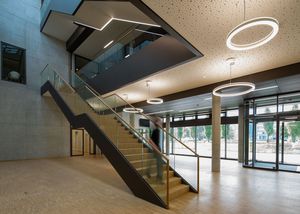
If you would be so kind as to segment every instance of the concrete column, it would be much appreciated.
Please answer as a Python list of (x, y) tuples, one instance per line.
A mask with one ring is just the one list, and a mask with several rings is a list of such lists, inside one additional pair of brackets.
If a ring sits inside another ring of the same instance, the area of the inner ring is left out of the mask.
[[(170, 153), (170, 137), (168, 134), (166, 137), (166, 154), (169, 155)], [(166, 132), (169, 133), (170, 131), (170, 115), (166, 115)]]
[(221, 123), (221, 115), (220, 117), (221, 111), (221, 104), (220, 102), (221, 98), (217, 96), (213, 96), (212, 103), (212, 172), (219, 172), (220, 170), (220, 145), (221, 137), (220, 139)]
[(238, 127), (239, 125), (238, 130), (238, 162), (243, 163), (244, 161), (244, 108), (245, 107), (241, 106), (239, 108)]

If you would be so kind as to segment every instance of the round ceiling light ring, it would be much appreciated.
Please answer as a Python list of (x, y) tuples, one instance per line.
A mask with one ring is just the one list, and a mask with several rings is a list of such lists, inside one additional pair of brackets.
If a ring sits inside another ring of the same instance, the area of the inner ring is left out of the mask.
[(150, 104), (162, 104), (163, 103), (163, 99), (159, 98), (149, 98), (148, 100), (147, 98), (147, 103)]
[[(265, 44), (274, 38), (277, 34), (279, 30), (279, 22), (275, 19), (271, 17), (258, 17), (260, 18), (256, 18), (248, 20), (242, 23), (236, 27), (228, 34), (226, 42), (227, 47), (233, 50), (240, 50), (238, 51), (244, 50), (248, 50), (261, 46)], [(267, 35), (261, 39), (252, 43), (244, 44), (236, 44), (232, 42), (232, 39), (238, 34), (242, 31), (255, 26), (260, 26), (262, 25), (266, 25), (272, 27), (272, 31)]]
[(123, 112), (130, 113), (142, 113), (143, 111), (143, 109), (139, 108), (127, 107), (129, 108), (123, 108)]
[[(222, 85), (221, 85), (217, 87), (213, 90), (213, 95), (221, 97), (231, 97), (243, 95), (251, 92), (255, 90), (255, 84), (248, 82), (233, 82), (235, 83), (230, 83)], [(248, 87), (250, 88), (244, 91), (233, 93), (223, 93), (219, 92), (220, 90), (235, 87), (242, 87), (240, 86), (244, 87)]]

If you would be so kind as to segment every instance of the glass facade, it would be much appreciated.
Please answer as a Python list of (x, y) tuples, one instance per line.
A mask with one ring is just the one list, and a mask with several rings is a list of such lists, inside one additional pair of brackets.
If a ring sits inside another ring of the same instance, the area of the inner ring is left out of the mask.
[(245, 166), (278, 170), (293, 171), (300, 172), (300, 93), (289, 93), (280, 95), (250, 99), (245, 101), (245, 142)]
[[(210, 117), (210, 114), (200, 114), (198, 115), (179, 115), (173, 117), (173, 122), (186, 121), (187, 124), (191, 124), (190, 126), (180, 127), (174, 127), (170, 129), (173, 135), (185, 144), (190, 148), (196, 151), (200, 156), (205, 157), (212, 157), (212, 128), (211, 124), (200, 125), (198, 126), (192, 125), (196, 119), (200, 124), (202, 120), (205, 124)], [(221, 158), (228, 159), (238, 159), (238, 124), (222, 124), (221, 129)], [(189, 153), (188, 149), (180, 145), (174, 144), (171, 143), (170, 148), (171, 153), (186, 155), (190, 154)], [(238, 117), (238, 109), (230, 110), (221, 113), (223, 117)]]

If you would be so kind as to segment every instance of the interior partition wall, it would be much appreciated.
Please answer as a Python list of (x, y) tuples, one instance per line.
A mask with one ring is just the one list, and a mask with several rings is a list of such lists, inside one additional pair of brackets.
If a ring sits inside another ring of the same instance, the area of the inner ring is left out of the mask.
[(244, 101), (245, 113), (245, 140), (244, 138), (245, 148), (244, 153), (245, 157), (244, 166), (248, 167), (287, 171), (300, 172), (300, 92), (295, 92), (289, 93), (248, 99)]

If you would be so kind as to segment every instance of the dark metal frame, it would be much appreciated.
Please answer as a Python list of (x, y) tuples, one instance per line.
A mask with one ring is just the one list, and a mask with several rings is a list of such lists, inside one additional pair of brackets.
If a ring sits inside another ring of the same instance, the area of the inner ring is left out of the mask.
[[(26, 49), (9, 43), (7, 42), (1, 41), (0, 46), (1, 44), (1, 80), (10, 82), (12, 83), (16, 83), (26, 85), (27, 83), (27, 70), (26, 68), (27, 64)], [(4, 80), (2, 76), (3, 68), (4, 68), (3, 57), (2, 48), (2, 44), (5, 44), (13, 46), (24, 51), (24, 83), (11, 81), (7, 80)]]
[(44, 93), (49, 92), (63, 113), (70, 123), (73, 128), (84, 128), (92, 137), (97, 145), (106, 156), (106, 157), (133, 193), (134, 195), (159, 206), (166, 208), (168, 208), (168, 206), (157, 194), (152, 188), (143, 178), (131, 164), (110, 140), (106, 136), (94, 121), (86, 114), (75, 115), (70, 108), (48, 80), (41, 88), (41, 95), (46, 94)]
[[(263, 169), (275, 171), (284, 171), (289, 172), (300, 173), (300, 172), (280, 169), (280, 165), (300, 166), (300, 164), (294, 164), (284, 163), (283, 154), (284, 156), (284, 126), (281, 127), (282, 128), (281, 139), (280, 138), (280, 129), (281, 116), (286, 115), (294, 115), (300, 111), (286, 112), (279, 112), (279, 97), (283, 95), (299, 93), (300, 91), (296, 90), (291, 92), (279, 93), (270, 95), (255, 97), (244, 99), (244, 103), (248, 101), (253, 101), (253, 115), (249, 115), (249, 106), (247, 103), (245, 110), (245, 127), (249, 127), (249, 122), (251, 119), (253, 124), (252, 137), (252, 156), (251, 165), (249, 165), (249, 134), (249, 130), (245, 129), (245, 136), (244, 140), (245, 146), (244, 150), (245, 158), (243, 166), (248, 168)], [(257, 161), (263, 163), (270, 163), (275, 164), (275, 168), (271, 169), (260, 167), (255, 166), (256, 158), (256, 126), (257, 122), (269, 121), (271, 120), (276, 122), (276, 158), (275, 162), (261, 161)], [(276, 105), (276, 113), (272, 113), (267, 115), (256, 115), (256, 111), (255, 100), (258, 99), (272, 97), (276, 97), (276, 103), (272, 105)], [(280, 159), (280, 140), (282, 141), (281, 150), (281, 162)], [(259, 117), (266, 117), (264, 118), (257, 118)], [(286, 102), (282, 104), (287, 104)]]

